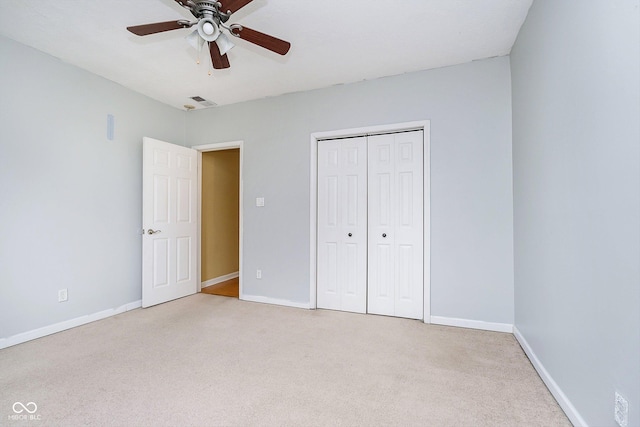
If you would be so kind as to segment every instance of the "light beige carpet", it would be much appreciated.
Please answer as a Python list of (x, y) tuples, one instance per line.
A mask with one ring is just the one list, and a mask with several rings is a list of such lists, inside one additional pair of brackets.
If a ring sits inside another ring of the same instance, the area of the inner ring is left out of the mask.
[[(428, 325), (412, 320), (320, 310), (312, 311), (244, 302), (230, 298), (199, 294), (145, 310), (137, 310), (0, 351), (0, 425), (44, 426), (114, 425), (119, 426), (283, 426), (564, 426), (570, 424), (512, 335)], [(17, 420), (12, 407), (16, 402), (37, 404), (34, 420)]]

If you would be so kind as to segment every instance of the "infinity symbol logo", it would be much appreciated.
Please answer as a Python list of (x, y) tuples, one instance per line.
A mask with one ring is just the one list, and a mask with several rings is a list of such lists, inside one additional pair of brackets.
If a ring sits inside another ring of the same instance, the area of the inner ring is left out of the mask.
[(12, 410), (13, 408), (14, 413), (19, 414), (25, 411), (29, 413), (30, 414), (34, 414), (37, 410), (37, 405), (33, 402), (28, 402), (26, 405), (20, 402), (15, 402), (13, 405)]

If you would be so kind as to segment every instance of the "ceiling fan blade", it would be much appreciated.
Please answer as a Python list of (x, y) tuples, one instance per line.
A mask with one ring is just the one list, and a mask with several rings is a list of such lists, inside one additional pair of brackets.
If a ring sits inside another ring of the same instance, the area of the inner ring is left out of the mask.
[(143, 36), (157, 33), (179, 29), (184, 28), (188, 28), (193, 25), (187, 21), (183, 20), (178, 20), (176, 21), (169, 21), (149, 24), (134, 26), (127, 27), (127, 30), (134, 34), (139, 36)]
[(217, 0), (223, 5), (220, 9), (221, 12), (225, 13), (229, 12), (233, 13), (245, 6), (254, 0)]
[(284, 56), (289, 50), (292, 45), (288, 42), (277, 38), (243, 26), (232, 26), (231, 28), (234, 35), (236, 35), (245, 40)]
[(230, 63), (227, 55), (221, 55), (219, 48), (216, 42), (209, 42), (209, 48), (212, 62), (214, 69), (224, 69), (230, 67)]

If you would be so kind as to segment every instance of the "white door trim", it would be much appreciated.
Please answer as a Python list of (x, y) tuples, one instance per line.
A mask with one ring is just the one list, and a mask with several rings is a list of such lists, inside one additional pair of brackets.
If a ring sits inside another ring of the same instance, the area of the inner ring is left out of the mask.
[(424, 286), (423, 301), (424, 305), (423, 318), (424, 323), (430, 323), (430, 183), (430, 120), (418, 121), (356, 128), (312, 133), (310, 137), (310, 295), (309, 308), (313, 309), (317, 308), (317, 300), (316, 296), (317, 288), (317, 193), (318, 178), (317, 157), (317, 146), (319, 140), (360, 136), (415, 130), (423, 130), (424, 146), (423, 153), (424, 205), (423, 209), (424, 219)]
[(201, 291), (201, 226), (202, 190), (202, 153), (206, 152), (236, 149), (240, 149), (239, 184), (239, 299), (244, 300), (243, 285), (243, 219), (243, 157), (244, 153), (243, 146), (243, 140), (228, 142), (216, 143), (194, 146), (190, 147), (198, 152), (198, 189), (197, 194), (198, 200), (197, 225), (198, 223), (197, 254), (197, 271), (198, 291)]

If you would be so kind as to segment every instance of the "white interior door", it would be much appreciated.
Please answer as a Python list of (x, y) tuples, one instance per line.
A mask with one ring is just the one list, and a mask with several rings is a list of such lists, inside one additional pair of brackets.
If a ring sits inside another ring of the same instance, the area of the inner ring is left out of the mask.
[(368, 140), (368, 184), (369, 188), (368, 211), (368, 313), (419, 319), (423, 319), (423, 241), (424, 237), (423, 224), (423, 131), (370, 136)]
[(192, 149), (145, 137), (143, 141), (143, 225), (142, 306), (147, 307), (196, 293), (197, 290), (197, 152)]
[(317, 307), (362, 313), (366, 313), (367, 271), (367, 143), (366, 137), (338, 140), (322, 141), (318, 143), (318, 240)]

